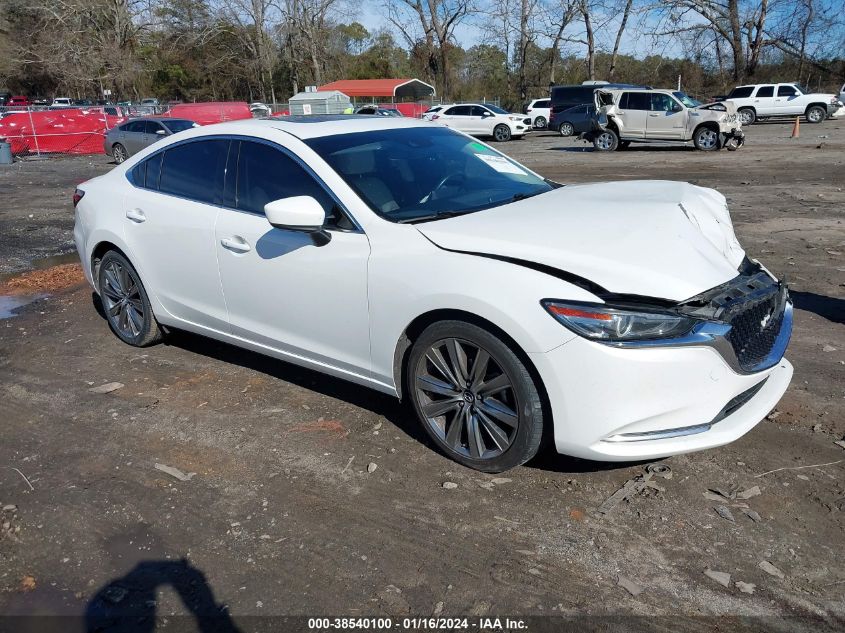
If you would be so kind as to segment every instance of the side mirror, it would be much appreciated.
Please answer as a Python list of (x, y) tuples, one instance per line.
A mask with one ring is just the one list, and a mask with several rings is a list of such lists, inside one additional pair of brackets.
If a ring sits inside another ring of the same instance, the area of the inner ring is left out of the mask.
[(482, 117), (485, 118), (493, 115), (492, 114), (492, 113), (486, 110), (484, 112), (483, 110)]
[(274, 228), (296, 231), (311, 234), (317, 246), (321, 246), (329, 242), (332, 236), (322, 228), (326, 218), (324, 208), (311, 196), (294, 196), (268, 202), (264, 207), (265, 214), (268, 221)]
[(161, 129), (160, 129), (155, 132), (156, 134), (157, 135), (162, 136), (166, 135), (166, 134), (165, 130)]

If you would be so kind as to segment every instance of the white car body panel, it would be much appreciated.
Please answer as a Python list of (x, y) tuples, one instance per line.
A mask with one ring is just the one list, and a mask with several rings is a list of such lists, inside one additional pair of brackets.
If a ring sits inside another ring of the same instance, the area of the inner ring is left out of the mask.
[[(482, 104), (455, 104), (446, 106), (428, 119), (473, 136), (492, 136), (496, 127), (503, 124), (509, 127), (514, 138), (522, 136), (530, 130), (523, 122), (524, 117), (520, 115), (504, 114), (497, 113), (487, 108)], [(463, 106), (480, 108), (490, 114), (486, 116), (449, 114), (454, 108)], [(517, 121), (510, 117), (517, 117)]]
[[(821, 93), (804, 93), (793, 83), (780, 83), (778, 84), (763, 84), (755, 85), (751, 95), (743, 98), (729, 98), (725, 100), (736, 104), (737, 109), (748, 107), (753, 108), (759, 117), (763, 118), (771, 116), (796, 116), (803, 115), (809, 106), (817, 104), (830, 110), (829, 106), (836, 98), (835, 94)], [(772, 96), (759, 96), (760, 89), (768, 87), (774, 88)], [(792, 95), (777, 95), (781, 86), (786, 90), (793, 89), (797, 94)]]
[[(98, 246), (106, 241), (124, 252), (142, 278), (158, 321), (301, 365), (391, 394), (400, 393), (402, 337), (412, 321), (438, 310), (451, 319), (462, 314), (482, 319), (505, 333), (532, 363), (549, 399), (556, 449), (567, 454), (605, 460), (645, 459), (721, 445), (741, 436), (761, 420), (786, 389), (793, 369), (785, 359), (764, 372), (739, 374), (711, 347), (620, 349), (586, 340), (552, 318), (539, 304), (544, 298), (600, 303), (598, 296), (555, 270), (581, 277), (614, 292), (681, 301), (734, 278), (745, 255), (735, 236), (722, 194), (684, 183), (643, 181), (568, 186), (528, 199), (460, 217), (418, 224), (397, 224), (380, 217), (301, 139), (376, 129), (429, 126), (425, 122), (388, 117), (324, 121), (318, 124), (249, 120), (192, 129), (147, 148), (106, 174), (79, 186), (86, 193), (77, 206), (74, 236), (87, 280), (96, 288), (92, 259)], [(333, 231), (330, 244), (318, 247), (300, 233), (273, 228), (261, 216), (193, 202), (133, 187), (125, 175), (141, 160), (175, 142), (216, 134), (250, 136), (281, 144), (307, 164), (351, 214), (361, 231)], [(704, 434), (672, 439), (617, 443), (608, 440), (616, 434), (707, 423), (730, 399), (766, 378), (765, 386), (746, 405)], [(241, 238), (250, 249), (239, 253), (223, 246), (222, 239)], [(137, 209), (144, 211), (143, 223), (131, 218)]]

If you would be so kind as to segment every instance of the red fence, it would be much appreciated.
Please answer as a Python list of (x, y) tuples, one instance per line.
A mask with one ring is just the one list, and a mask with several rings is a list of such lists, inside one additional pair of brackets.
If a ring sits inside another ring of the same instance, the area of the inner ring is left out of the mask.
[[(13, 154), (17, 156), (48, 154), (91, 154), (104, 153), (103, 143), (106, 132), (129, 119), (120, 108), (108, 108), (112, 112), (117, 112), (117, 116), (107, 113), (102, 107), (37, 111), (30, 110), (7, 112), (0, 121), (0, 138), (10, 143)], [(215, 102), (172, 105), (164, 112), (153, 116), (169, 118), (186, 118), (203, 125), (231, 120), (251, 118), (251, 113), (246, 103)]]

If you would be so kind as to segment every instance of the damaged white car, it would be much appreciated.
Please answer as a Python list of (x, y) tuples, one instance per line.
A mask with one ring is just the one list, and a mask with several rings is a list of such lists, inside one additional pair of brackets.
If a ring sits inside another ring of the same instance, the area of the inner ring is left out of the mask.
[(600, 151), (612, 151), (626, 148), (633, 142), (665, 142), (669, 141), (692, 142), (697, 149), (710, 152), (724, 147), (729, 150), (737, 150), (744, 142), (744, 135), (735, 104), (726, 102), (703, 105), (680, 91), (645, 89), (605, 89), (595, 91), (594, 96), (596, 111), (592, 130), (581, 136), (593, 142), (595, 148)]
[(792, 310), (786, 286), (744, 253), (735, 236), (724, 197), (716, 191), (678, 182), (643, 181), (564, 186), (551, 182), (478, 140), (457, 131), (408, 118), (313, 116), (231, 122), (187, 130), (140, 151), (110, 172), (80, 185), (75, 195), (75, 239), (86, 277), (100, 296), (111, 331), (128, 345), (149, 346), (171, 328), (188, 330), (409, 400), (423, 428), (441, 451), (462, 464), (487, 472), (500, 472), (533, 458), (546, 438), (560, 453), (598, 460), (624, 461), (656, 458), (728, 444), (750, 430), (777, 404), (794, 372), (783, 356), (792, 330)]

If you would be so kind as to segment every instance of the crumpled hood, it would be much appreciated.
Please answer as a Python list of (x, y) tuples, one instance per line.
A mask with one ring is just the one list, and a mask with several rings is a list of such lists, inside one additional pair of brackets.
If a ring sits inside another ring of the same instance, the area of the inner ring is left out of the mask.
[(586, 279), (613, 293), (637, 295), (681, 301), (735, 278), (745, 254), (735, 236), (724, 197), (714, 190), (673, 181), (628, 181), (566, 186), (532, 198), (464, 216), (415, 225), (417, 229), (438, 246), (450, 250), (517, 259), (548, 266)]

